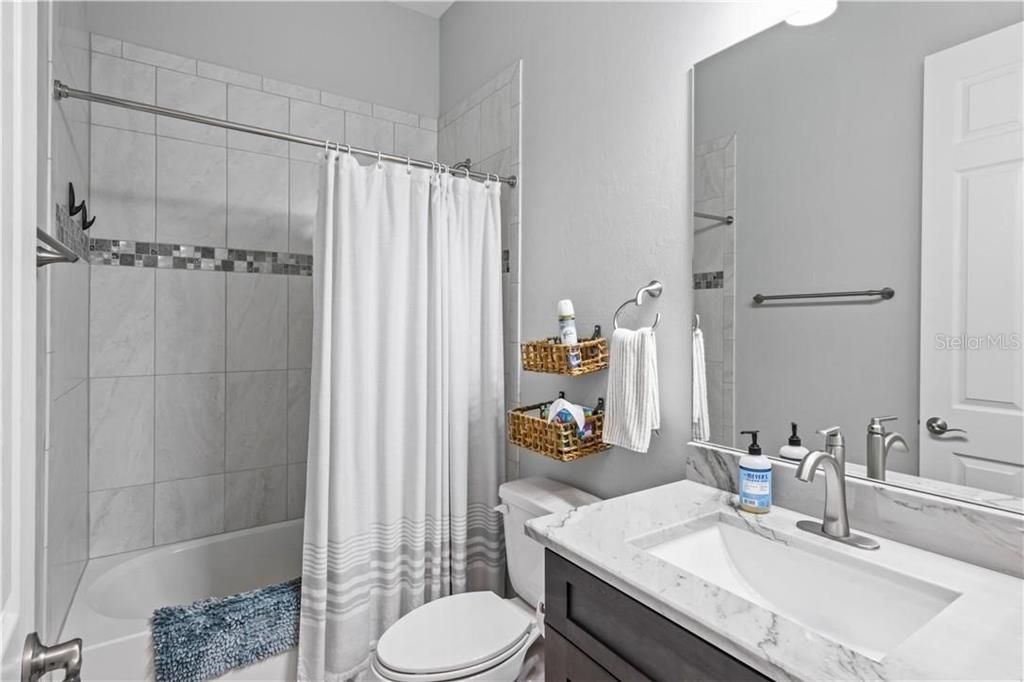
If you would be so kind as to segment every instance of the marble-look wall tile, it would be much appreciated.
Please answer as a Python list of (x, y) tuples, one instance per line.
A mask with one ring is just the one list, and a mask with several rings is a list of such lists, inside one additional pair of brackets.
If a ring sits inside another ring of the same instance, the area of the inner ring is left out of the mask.
[[(1024, 548), (1024, 535), (1021, 531), (1021, 516), (1016, 513), (994, 509), (857, 478), (847, 477), (847, 500), (851, 526), (856, 530), (913, 546), (1018, 577), (1024, 577), (1024, 564), (1020, 561)], [(808, 484), (795, 478), (796, 463), (773, 461), (773, 504), (820, 519), (824, 509), (825, 482), (823, 476)], [(686, 479), (736, 493), (739, 458), (745, 453), (691, 444), (686, 447)]]
[(50, 365), (51, 398), (59, 397), (88, 377), (90, 269), (86, 263), (80, 262), (51, 269), (49, 330), (48, 334)]
[(484, 99), (480, 105), (481, 129), (481, 139), (480, 158), (487, 158), (509, 146), (511, 133), (511, 125), (510, 86), (504, 86), (493, 94)]
[(154, 458), (154, 389), (153, 376), (140, 377), (94, 378), (90, 383), (89, 488), (95, 490), (124, 487), (153, 482)]
[(294, 519), (302, 518), (304, 514), (306, 487), (306, 480), (307, 468), (305, 463), (293, 463), (288, 465), (287, 470), (287, 519)]
[(374, 103), (373, 107), (372, 116), (375, 118), (402, 124), (409, 126), (418, 126), (419, 115), (395, 109)]
[[(292, 100), (290, 104), (290, 132), (298, 135), (338, 142), (346, 142), (346, 115), (344, 111), (307, 102)], [(305, 145), (290, 143), (290, 158), (317, 163), (324, 150)]]
[(288, 368), (311, 368), (313, 324), (313, 278), (300, 276), (288, 276)]
[(224, 148), (163, 137), (157, 139), (157, 220), (156, 240), (162, 242), (216, 246), (226, 246), (226, 153)]
[(53, 401), (50, 407), (51, 428), (46, 456), (47, 493), (49, 497), (47, 524), (49, 558), (57, 563), (86, 559), (88, 530), (84, 525), (88, 514), (88, 473), (89, 409), (88, 382), (80, 382), (77, 386)]
[(90, 198), (88, 207), (90, 215), (98, 217), (89, 236), (146, 241), (155, 239), (155, 220), (156, 153), (154, 136), (93, 125), (91, 129)]
[[(182, 270), (156, 270), (156, 372), (161, 374), (170, 373), (223, 371), (225, 367), (225, 274), (221, 272), (210, 272)], [(111, 269), (118, 273), (121, 268)]]
[(410, 157), (414, 159), (429, 160), (435, 159), (437, 155), (437, 133), (428, 130), (396, 124), (395, 131), (395, 154)]
[[(156, 99), (159, 106), (180, 110), (220, 119), (227, 119), (226, 94), (227, 85), (223, 82), (190, 75), (158, 67), (156, 79)], [(158, 117), (156, 131), (160, 135), (215, 145), (224, 146), (226, 139), (226, 130), (217, 127), (165, 117)]]
[(230, 373), (227, 378), (227, 449), (226, 462), (228, 472), (284, 464), (287, 460), (287, 371), (264, 371)]
[(155, 447), (156, 453), (156, 480), (161, 481), (202, 476), (224, 472), (225, 448), (224, 424), (225, 420), (226, 378), (224, 374), (209, 374), (164, 375), (155, 377), (156, 407)]
[(269, 277), (257, 274), (235, 274), (227, 278), (227, 371), (279, 369), (286, 369), (288, 356), (288, 302), (289, 280), (300, 277)]
[(289, 221), (289, 251), (296, 253), (313, 253), (313, 230), (316, 219), (319, 187), (320, 168), (318, 164), (292, 160), (290, 164)]
[[(289, 100), (284, 97), (230, 84), (227, 88), (228, 117), (231, 121), (273, 130), (286, 131), (289, 127)], [(228, 146), (234, 149), (284, 156), (288, 156), (288, 142), (235, 131), (228, 131)]]
[(195, 74), (197, 70), (196, 59), (189, 58), (124, 41), (122, 49), (123, 56), (128, 59), (174, 70), (189, 74)]
[(268, 92), (288, 97), (294, 100), (303, 100), (306, 102), (315, 103), (320, 101), (320, 91), (315, 89), (300, 85), (286, 82), (270, 78), (263, 76), (263, 89)]
[(228, 151), (227, 191), (228, 209), (228, 243), (234, 248), (241, 248), (285, 251), (288, 247), (288, 194), (289, 172), (288, 160), (282, 158), (232, 149)]
[(373, 115), (373, 105), (368, 102), (327, 92), (321, 92), (321, 104), (334, 108), (341, 109), (370, 116)]
[(285, 520), (287, 513), (287, 466), (276, 467), (235, 472), (226, 474), (226, 496), (225, 521), (226, 531), (235, 530), (273, 523)]
[(287, 458), (289, 462), (304, 462), (307, 458), (310, 411), (310, 370), (289, 370), (288, 374), (287, 451)]
[(148, 547), (153, 544), (153, 484), (91, 492), (90, 497), (89, 511), (90, 531), (89, 552), (90, 558), (125, 552)]
[(262, 87), (262, 79), (260, 75), (251, 73), (199, 60), (197, 66), (197, 72), (199, 76), (216, 80), (222, 81), (226, 83), (240, 86), (248, 88), (258, 89)]
[[(156, 76), (154, 67), (108, 55), (94, 52), (92, 56), (91, 73), (91, 90), (112, 96), (150, 104), (155, 104)], [(153, 133), (155, 129), (155, 115), (96, 103), (91, 103), (91, 122), (96, 125), (107, 126), (142, 132)]]
[(389, 153), (394, 151), (395, 124), (389, 121), (374, 118), (351, 112), (347, 112), (345, 122), (345, 142), (355, 146)]
[(89, 364), (90, 373), (93, 377), (139, 375), (152, 373), (154, 357), (154, 306), (155, 286), (154, 271), (138, 269), (91, 268), (91, 282)]
[(155, 543), (159, 545), (220, 533), (224, 531), (224, 475), (214, 475), (205, 477), (185, 479), (157, 483), (155, 487)]

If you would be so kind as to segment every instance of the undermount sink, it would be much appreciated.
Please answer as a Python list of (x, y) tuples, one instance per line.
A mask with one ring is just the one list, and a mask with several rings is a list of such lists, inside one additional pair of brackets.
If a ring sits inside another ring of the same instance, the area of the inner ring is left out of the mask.
[(633, 544), (655, 556), (733, 594), (802, 625), (849, 648), (879, 661), (953, 602), (961, 594), (951, 590), (829, 548), (823, 544), (745, 523), (739, 516), (718, 512), (632, 540)]

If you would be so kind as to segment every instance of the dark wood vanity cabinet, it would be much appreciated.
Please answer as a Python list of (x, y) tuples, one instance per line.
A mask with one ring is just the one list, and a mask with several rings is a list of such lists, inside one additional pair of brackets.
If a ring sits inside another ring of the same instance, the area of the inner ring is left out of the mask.
[(545, 678), (547, 682), (602, 682), (606, 680), (652, 680), (670, 682), (719, 680), (738, 681), (769, 679), (654, 611), (551, 551), (545, 551)]

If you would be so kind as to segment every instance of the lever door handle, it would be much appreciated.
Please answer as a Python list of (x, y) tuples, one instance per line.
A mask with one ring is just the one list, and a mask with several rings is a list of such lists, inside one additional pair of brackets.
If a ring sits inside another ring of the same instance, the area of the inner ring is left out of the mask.
[(946, 420), (940, 417), (931, 417), (926, 422), (926, 427), (931, 434), (936, 435), (945, 435), (945, 434), (957, 432), (966, 434), (968, 432), (964, 429), (958, 428), (949, 428)]

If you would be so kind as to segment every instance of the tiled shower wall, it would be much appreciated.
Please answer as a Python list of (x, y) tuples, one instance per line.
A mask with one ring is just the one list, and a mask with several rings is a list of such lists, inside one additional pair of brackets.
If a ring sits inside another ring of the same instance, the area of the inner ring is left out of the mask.
[[(520, 116), (521, 88), (521, 61), (505, 69), (440, 118), (438, 156), (442, 162), (450, 165), (471, 158), (473, 170), (505, 176), (514, 175), (521, 178)], [(505, 403), (508, 408), (519, 405), (520, 367), (519, 335), (520, 305), (520, 218), (521, 185), (514, 187), (502, 186), (501, 199), (503, 266), (502, 288), (505, 354)], [(506, 480), (519, 478), (518, 448), (506, 445)]]
[[(101, 556), (299, 517), (303, 514), (312, 322), (312, 280), (309, 265), (318, 180), (319, 149), (93, 104), (91, 165), (93, 197), (92, 307), (90, 325), (90, 556)], [(92, 87), (94, 91), (274, 129), (427, 159), (437, 156), (437, 120), (96, 35), (92, 37)]]
[[(78, 200), (89, 200), (89, 110), (85, 102), (48, 100), (40, 110), (42, 136), (48, 133), (45, 164), (49, 179), (41, 194), (40, 216), (47, 216), (43, 228), (79, 253), (81, 259), (77, 263), (53, 265), (38, 270), (39, 370), (38, 388), (41, 465), (40, 527), (43, 535), (39, 582), (44, 591), (40, 636), (48, 642), (57, 639), (88, 555), (88, 495), (86, 474), (88, 467), (88, 316), (90, 295), (87, 238), (80, 228), (80, 217), (70, 218), (67, 209), (69, 180), (75, 184)], [(52, 78), (89, 85), (89, 41), (85, 26), (85, 4), (80, 2), (40, 3), (40, 23), (49, 29), (40, 47), (47, 52), (40, 57)]]
[[(735, 443), (734, 405), (735, 235), (736, 220), (732, 225), (694, 217), (694, 251), (693, 262), (694, 309), (699, 318), (704, 337), (711, 441), (730, 446)], [(695, 147), (694, 172), (694, 211), (736, 217), (736, 135), (730, 135), (699, 143)]]

